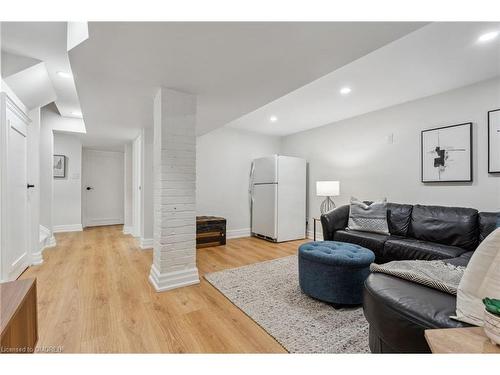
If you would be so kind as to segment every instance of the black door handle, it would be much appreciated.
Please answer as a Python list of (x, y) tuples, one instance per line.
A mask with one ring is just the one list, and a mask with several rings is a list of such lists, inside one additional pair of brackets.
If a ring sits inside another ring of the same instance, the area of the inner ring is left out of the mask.
[(88, 186), (87, 185), (86, 190), (92, 190), (93, 188)]
[(28, 188), (33, 188), (36, 186), (33, 184), (29, 184), (28, 182), (27, 187)]

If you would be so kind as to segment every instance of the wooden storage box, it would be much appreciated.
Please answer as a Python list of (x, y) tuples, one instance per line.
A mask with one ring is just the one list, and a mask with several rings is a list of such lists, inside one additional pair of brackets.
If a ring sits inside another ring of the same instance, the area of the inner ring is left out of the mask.
[(226, 219), (221, 217), (209, 216), (197, 216), (196, 221), (197, 230), (196, 231), (196, 247), (198, 248), (215, 246), (226, 245)]
[(0, 353), (14, 354), (17, 353), (33, 353), (38, 340), (37, 300), (36, 283), (36, 279), (31, 278), (13, 281), (0, 284)]

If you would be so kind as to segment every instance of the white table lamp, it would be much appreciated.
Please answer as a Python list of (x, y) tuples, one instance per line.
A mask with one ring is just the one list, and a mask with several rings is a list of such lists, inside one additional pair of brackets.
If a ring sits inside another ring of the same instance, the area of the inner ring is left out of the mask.
[(326, 197), (322, 203), (320, 207), (321, 214), (327, 213), (335, 208), (335, 204), (331, 198), (331, 197), (340, 195), (340, 185), (339, 181), (316, 181), (316, 195), (319, 196)]

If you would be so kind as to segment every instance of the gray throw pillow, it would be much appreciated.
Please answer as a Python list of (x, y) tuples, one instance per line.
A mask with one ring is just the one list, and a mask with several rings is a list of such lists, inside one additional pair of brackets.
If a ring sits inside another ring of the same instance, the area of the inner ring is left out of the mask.
[(384, 234), (389, 234), (387, 218), (387, 198), (380, 202), (374, 202), (370, 204), (367, 204), (351, 196), (350, 207), (350, 211), (347, 229)]

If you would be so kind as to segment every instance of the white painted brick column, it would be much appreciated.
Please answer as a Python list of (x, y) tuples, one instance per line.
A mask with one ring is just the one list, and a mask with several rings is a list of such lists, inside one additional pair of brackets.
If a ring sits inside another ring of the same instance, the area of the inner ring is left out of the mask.
[(195, 205), (196, 171), (196, 139), (195, 135), (196, 113), (196, 96), (169, 89), (161, 88), (155, 98), (154, 105), (154, 217), (154, 245), (153, 262), (149, 279), (157, 291), (162, 291), (199, 283), (199, 277), (196, 265), (196, 216)]

